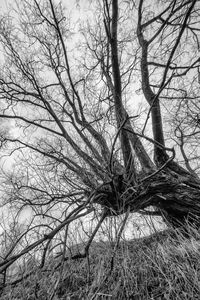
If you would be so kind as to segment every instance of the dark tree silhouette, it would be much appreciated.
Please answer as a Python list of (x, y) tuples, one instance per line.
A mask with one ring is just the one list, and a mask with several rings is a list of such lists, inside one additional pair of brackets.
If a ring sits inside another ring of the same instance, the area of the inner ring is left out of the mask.
[[(10, 134), (1, 138), (2, 145), (6, 144), (7, 148), (17, 161), (14, 170), (5, 172), (3, 181), (5, 205), (16, 209), (16, 221), (20, 212), (27, 208), (31, 219), (18, 238), (14, 239), (0, 264), (1, 272), (5, 272), (14, 262), (34, 249), (43, 252), (40, 266), (44, 267), (46, 255), (52, 244), (62, 250), (63, 259), (69, 259), (66, 255), (66, 244), (69, 228), (74, 221), (85, 216), (97, 219), (95, 228), (89, 237), (83, 253), (71, 257), (76, 258), (86, 256), (90, 245), (105, 218), (125, 214), (125, 221), (130, 212), (161, 216), (168, 225), (183, 226), (189, 221), (198, 225), (200, 213), (199, 146), (199, 76), (200, 60), (198, 55), (199, 47), (199, 16), (200, 6), (197, 0), (179, 1), (147, 0), (129, 1), (105, 0), (88, 2), (86, 15), (80, 19), (79, 26), (71, 23), (62, 5), (52, 1), (24, 0), (19, 2), (13, 16), (2, 17), (0, 25), (1, 50), (4, 55), (1, 60), (0, 82), (1, 118), (7, 119), (15, 130), (10, 130)], [(143, 112), (139, 109), (138, 98), (143, 102)], [(74, 17), (78, 21), (78, 7)]]

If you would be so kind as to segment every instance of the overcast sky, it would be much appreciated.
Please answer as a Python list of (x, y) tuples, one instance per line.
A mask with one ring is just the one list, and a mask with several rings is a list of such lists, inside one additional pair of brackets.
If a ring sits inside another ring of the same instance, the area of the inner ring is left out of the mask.
[(2, 12), (3, 10), (3, 12), (8, 10), (9, 6), (10, 3), (14, 1), (10, 0), (0, 0), (0, 8)]

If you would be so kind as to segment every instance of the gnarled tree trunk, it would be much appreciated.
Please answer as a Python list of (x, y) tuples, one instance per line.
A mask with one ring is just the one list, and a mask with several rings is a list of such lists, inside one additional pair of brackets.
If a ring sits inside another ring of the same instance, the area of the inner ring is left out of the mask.
[[(194, 172), (190, 172), (174, 161), (175, 157), (175, 150), (165, 146), (165, 141), (159, 96), (164, 88), (169, 83), (171, 79), (166, 80), (168, 70), (172, 61), (173, 56), (180, 42), (181, 37), (187, 25), (188, 20), (195, 5), (196, 1), (191, 1), (186, 11), (182, 26), (169, 56), (169, 58), (164, 70), (160, 85), (156, 93), (152, 89), (150, 82), (148, 55), (148, 50), (155, 36), (159, 34), (159, 30), (152, 39), (146, 40), (144, 36), (144, 31), (148, 25), (156, 21), (156, 19), (143, 24), (142, 19), (143, 1), (139, 1), (137, 35), (141, 50), (141, 68), (142, 90), (145, 97), (150, 107), (149, 111), (152, 121), (152, 125), (153, 139), (150, 139), (141, 134), (140, 136), (150, 140), (154, 145), (154, 162), (152, 162), (131, 124), (129, 117), (122, 104), (121, 78), (118, 60), (117, 42), (118, 1), (112, 1), (112, 26), (111, 35), (107, 38), (111, 46), (114, 97), (117, 121), (124, 161), (125, 171), (121, 174), (115, 174), (111, 182), (104, 185), (96, 192), (98, 200), (95, 200), (95, 195), (93, 201), (106, 207), (108, 215), (124, 213), (129, 207), (132, 212), (144, 211), (142, 213), (159, 215), (163, 217), (164, 221), (174, 226), (181, 226), (189, 221), (198, 224), (200, 221), (200, 181)], [(142, 172), (137, 172), (134, 162), (134, 156), (136, 156), (140, 162)], [(177, 10), (182, 9), (182, 5), (175, 9), (170, 4), (166, 10), (170, 12), (168, 18), (174, 13), (172, 9)], [(165, 13), (162, 13), (156, 17), (159, 19)], [(154, 211), (148, 209), (148, 207), (152, 207)], [(171, 157), (167, 154), (170, 150)]]

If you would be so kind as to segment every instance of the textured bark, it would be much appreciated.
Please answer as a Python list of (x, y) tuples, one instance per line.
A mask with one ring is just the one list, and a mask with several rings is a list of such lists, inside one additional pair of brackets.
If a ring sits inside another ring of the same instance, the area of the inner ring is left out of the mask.
[[(115, 180), (115, 187), (113, 182), (105, 186), (101, 187), (96, 193), (93, 201), (105, 207), (108, 215), (118, 215), (124, 213), (128, 208), (132, 212), (144, 211), (145, 214), (161, 216), (166, 223), (175, 226), (182, 226), (189, 221), (199, 226), (200, 220), (200, 186), (192, 187), (190, 181), (183, 183), (177, 178), (175, 178), (163, 172), (162, 174), (158, 174), (154, 176), (149, 176), (141, 180), (140, 184), (137, 186), (127, 186), (125, 181), (121, 179)], [(151, 206), (154, 210), (148, 210)]]

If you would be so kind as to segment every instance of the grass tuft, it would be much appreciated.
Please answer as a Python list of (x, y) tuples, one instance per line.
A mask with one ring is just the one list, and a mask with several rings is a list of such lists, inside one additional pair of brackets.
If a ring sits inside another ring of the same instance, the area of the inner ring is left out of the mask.
[(91, 300), (110, 299), (159, 300), (169, 300), (200, 299), (200, 233), (191, 227), (187, 229), (189, 233), (187, 238), (180, 230), (169, 230), (136, 240), (128, 241), (121, 241), (118, 248), (114, 253), (115, 244), (110, 242), (96, 242), (92, 244), (88, 259), (80, 259), (76, 261), (65, 261), (58, 270), (55, 267), (58, 261), (50, 259), (47, 270), (39, 270), (15, 286), (7, 286), (1, 295), (1, 300), (9, 300), (13, 299), (30, 300), (38, 299), (43, 300), (74, 299), (87, 299)]

